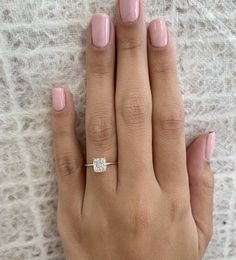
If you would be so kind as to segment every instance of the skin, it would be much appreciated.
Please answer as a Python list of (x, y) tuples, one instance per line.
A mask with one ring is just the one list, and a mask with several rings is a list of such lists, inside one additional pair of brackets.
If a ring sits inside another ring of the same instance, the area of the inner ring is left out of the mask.
[[(178, 85), (174, 49), (171, 33), (168, 31), (168, 45), (163, 48), (155, 48), (151, 46), (145, 22), (142, 4), (140, 4), (140, 15), (138, 21), (130, 24), (123, 24), (117, 7), (115, 27), (111, 22), (111, 32), (110, 43), (104, 48), (94, 48), (91, 39), (91, 23), (88, 27), (86, 59), (87, 67), (86, 128), (86, 161), (83, 157), (75, 132), (75, 124), (76, 114), (71, 93), (66, 89), (66, 107), (60, 112), (52, 111), (52, 122), (54, 150), (58, 181), (58, 200), (57, 221), (67, 260), (113, 259), (118, 260), (130, 259), (167, 260), (196, 260), (202, 258), (212, 235), (213, 176), (208, 162), (202, 156), (207, 134), (199, 136), (186, 150), (184, 127), (184, 108)], [(119, 161), (119, 165), (108, 166), (107, 172), (102, 174), (94, 174), (92, 167), (84, 168), (85, 161), (90, 163), (94, 157), (106, 157), (108, 161)]]

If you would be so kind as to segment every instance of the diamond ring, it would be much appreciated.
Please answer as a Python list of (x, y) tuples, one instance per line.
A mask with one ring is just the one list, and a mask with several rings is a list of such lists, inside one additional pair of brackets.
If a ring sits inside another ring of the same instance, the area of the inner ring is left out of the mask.
[(108, 164), (109, 165), (119, 164), (117, 163), (119, 162), (106, 162), (106, 158), (94, 158), (93, 161), (93, 163), (84, 164), (85, 167), (93, 167), (93, 169), (95, 173), (99, 173), (106, 172)]

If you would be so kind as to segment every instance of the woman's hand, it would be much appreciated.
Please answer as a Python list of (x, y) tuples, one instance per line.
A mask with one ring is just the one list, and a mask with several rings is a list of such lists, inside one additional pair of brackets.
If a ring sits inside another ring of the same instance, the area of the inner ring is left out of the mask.
[(58, 88), (53, 89), (53, 102), (54, 110), (52, 116), (55, 158), (58, 175), (58, 227), (63, 243), (67, 260), (111, 259), (180, 260), (194, 260), (202, 258), (212, 234), (212, 218), (213, 176), (208, 162), (213, 152), (215, 137), (214, 133), (205, 134), (196, 139), (186, 151), (184, 128), (184, 107), (177, 81), (175, 54), (172, 37), (163, 20), (153, 20), (146, 29), (142, 3), (137, 0), (120, 0), (117, 5), (115, 27), (106, 13), (94, 15), (88, 28), (87, 39), (87, 56), (86, 139), (86, 163), (92, 163), (93, 159), (105, 157), (108, 162), (119, 161), (119, 164), (107, 166), (107, 171), (99, 174), (94, 172), (92, 167), (84, 167), (84, 161), (75, 132), (75, 112), (72, 96), (69, 91)]

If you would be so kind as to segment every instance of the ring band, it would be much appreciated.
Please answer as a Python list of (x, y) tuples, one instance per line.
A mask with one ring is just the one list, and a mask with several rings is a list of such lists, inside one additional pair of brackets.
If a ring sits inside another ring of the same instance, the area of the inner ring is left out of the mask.
[(106, 162), (106, 158), (104, 157), (102, 158), (95, 158), (93, 159), (93, 163), (88, 163), (83, 165), (86, 167), (93, 167), (93, 169), (95, 173), (99, 173), (106, 172), (108, 164), (109, 165), (114, 165), (119, 163), (117, 162)]

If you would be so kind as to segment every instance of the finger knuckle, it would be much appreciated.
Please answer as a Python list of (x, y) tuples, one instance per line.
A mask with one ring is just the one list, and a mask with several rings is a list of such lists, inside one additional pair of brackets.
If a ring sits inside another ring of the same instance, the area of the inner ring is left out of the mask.
[(62, 209), (60, 204), (58, 201), (57, 213), (56, 217), (57, 225), (57, 229), (59, 233), (63, 238), (66, 237), (66, 223), (67, 223), (65, 214), (63, 214), (63, 209)]
[(157, 112), (155, 120), (157, 124), (161, 129), (165, 131), (182, 130), (184, 127), (184, 117), (185, 119), (184, 110), (183, 108), (180, 104), (178, 107), (176, 106), (171, 109), (167, 110), (166, 108), (163, 112), (163, 109), (160, 110), (160, 112)]
[(142, 204), (138, 203), (139, 204), (134, 203), (134, 205), (130, 206), (130, 208), (129, 215), (130, 213), (129, 222), (129, 228), (131, 229), (131, 233), (135, 235), (140, 234), (148, 230), (151, 225), (151, 221), (152, 217), (151, 216), (150, 211), (147, 205)]
[(67, 137), (71, 135), (72, 135), (73, 131), (72, 130), (69, 126), (70, 125), (62, 125), (54, 127), (53, 131), (53, 135), (56, 137), (60, 138)]
[(94, 62), (94, 64), (92, 65), (90, 65), (89, 73), (94, 76), (100, 78), (104, 77), (104, 76), (109, 74), (111, 70), (111, 66), (110, 68), (107, 64)]
[(211, 223), (210, 225), (206, 225), (205, 236), (207, 241), (210, 241), (213, 235), (213, 226)]
[(71, 241), (75, 240), (78, 244), (81, 241), (82, 227), (80, 224), (79, 220), (78, 222), (78, 218), (77, 214), (75, 217), (73, 214), (68, 214), (65, 210), (63, 207), (60, 211), (57, 208), (57, 214), (56, 218), (57, 230), (60, 235), (61, 239), (65, 241)]
[(67, 234), (65, 228), (65, 224), (61, 216), (61, 215), (60, 213), (59, 215), (57, 211), (57, 229), (61, 237), (61, 238), (66, 239), (67, 239)]
[(88, 59), (87, 60), (87, 67), (89, 74), (90, 74), (96, 77), (101, 77), (101, 78), (111, 73), (113, 66), (113, 60), (111, 57), (107, 57), (103, 52), (100, 52), (93, 56)]
[(176, 72), (176, 66), (174, 62), (169, 60), (168, 58), (168, 60), (162, 59), (157, 59), (154, 63), (152, 67), (154, 73), (159, 74), (172, 74)]
[(119, 103), (117, 108), (118, 112), (123, 120), (128, 126), (133, 127), (138, 127), (143, 126), (151, 114), (151, 105), (149, 100), (148, 97), (137, 95), (128, 95), (122, 99)]
[(64, 153), (66, 154), (58, 155), (57, 158), (57, 164), (59, 171), (61, 177), (64, 177), (76, 174), (79, 170), (81, 166), (78, 161), (72, 153)]
[(202, 240), (203, 239), (204, 239), (203, 244), (208, 244), (211, 239), (213, 235), (213, 223), (211, 220), (210, 222), (203, 219), (198, 216), (197, 217), (195, 214), (194, 219), (198, 228), (198, 232), (200, 232)]
[(169, 216), (171, 223), (175, 223), (184, 218), (189, 214), (190, 208), (190, 203), (188, 199), (188, 197), (181, 193), (177, 195), (179, 196), (172, 197), (169, 201)]
[(214, 183), (213, 174), (211, 174), (207, 176), (203, 176), (206, 178), (202, 178), (202, 191), (206, 197), (212, 197), (213, 192), (214, 188)]
[(143, 44), (142, 40), (138, 37), (132, 34), (131, 34), (124, 37), (122, 37), (119, 41), (119, 50), (122, 51), (126, 51), (124, 52), (130, 51), (134, 51), (142, 49), (143, 45)]
[(73, 126), (75, 116), (74, 112), (72, 113), (65, 113), (61, 112), (63, 113), (54, 113), (51, 120), (52, 124), (52, 130), (53, 136), (61, 138), (62, 137), (66, 137), (72, 134), (74, 130), (74, 124)]
[(114, 119), (112, 116), (100, 115), (93, 115), (88, 121), (87, 129), (88, 137), (89, 137), (91, 142), (92, 142), (100, 147), (109, 147), (111, 144), (111, 140), (113, 136), (115, 133), (115, 126)]

